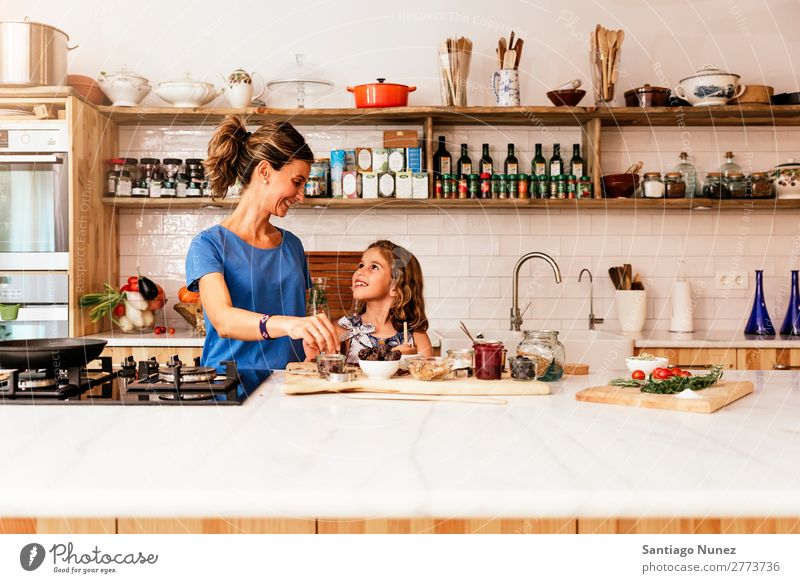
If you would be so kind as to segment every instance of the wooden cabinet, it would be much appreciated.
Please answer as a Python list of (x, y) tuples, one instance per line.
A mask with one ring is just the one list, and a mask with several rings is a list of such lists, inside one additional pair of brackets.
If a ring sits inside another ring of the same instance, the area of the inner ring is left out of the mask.
[(573, 534), (577, 532), (577, 522), (573, 519), (538, 519), (534, 518), (524, 519), (461, 519), (457, 518), (439, 519), (419, 518), (421, 519), (387, 519), (351, 520), (317, 519), (317, 530), (318, 534)]
[(800, 533), (800, 518), (705, 518), (692, 518), (602, 519), (578, 519), (578, 534), (791, 534)]
[(0, 518), (0, 534), (117, 534), (116, 518)]
[(737, 354), (737, 368), (744, 370), (771, 370), (775, 368), (775, 364), (791, 367), (800, 367), (800, 348), (764, 348), (752, 349), (748, 348), (746, 349), (738, 349)]
[(647, 352), (657, 356), (668, 357), (671, 366), (678, 366), (682, 368), (706, 368), (711, 365), (720, 364), (727, 369), (733, 369), (737, 368), (737, 350), (732, 348), (643, 348), (636, 348), (635, 353)]
[(192, 364), (195, 357), (201, 357), (202, 353), (202, 347), (173, 347), (155, 346), (133, 347), (124, 347), (116, 346), (114, 347), (106, 347), (100, 356), (110, 356), (115, 364), (119, 363), (129, 356), (133, 356), (135, 361), (146, 360), (154, 356), (161, 363), (168, 361), (170, 356), (177, 355), (183, 363)]

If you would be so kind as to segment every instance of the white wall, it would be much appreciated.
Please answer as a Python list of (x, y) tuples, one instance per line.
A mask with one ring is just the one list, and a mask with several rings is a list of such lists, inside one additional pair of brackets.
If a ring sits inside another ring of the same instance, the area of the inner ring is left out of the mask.
[[(522, 97), (525, 104), (546, 104), (545, 91), (577, 76), (589, 85), (587, 33), (598, 23), (625, 30), (618, 98), (621, 103), (623, 90), (646, 83), (675, 86), (681, 78), (709, 63), (740, 74), (744, 82), (773, 84), (778, 92), (798, 90), (797, 71), (792, 59), (800, 55), (800, 36), (795, 32), (800, 13), (797, 0), (675, 0), (658, 2), (635, 0), (540, 2), (467, 0), (457, 1), (405, 0), (393, 3), (348, 0), (295, 2), (268, 0), (231, 1), (119, 0), (3, 0), (2, 19), (20, 19), (26, 16), (62, 28), (80, 48), (70, 53), (70, 72), (95, 75), (101, 70), (114, 70), (125, 64), (157, 83), (191, 71), (195, 77), (219, 83), (219, 76), (241, 66), (272, 79), (300, 51), (320, 65), (336, 86), (334, 93), (318, 102), (321, 107), (350, 105), (353, 101), (344, 87), (373, 81), (377, 77), (419, 86), (411, 101), (415, 104), (439, 104), (436, 45), (448, 35), (466, 35), (474, 41), (469, 104), (476, 105), (491, 103), (487, 81), (495, 67), (496, 40), (513, 29), (525, 39), (522, 73)], [(267, 102), (276, 106), (291, 104), (291, 99), (270, 97)]]

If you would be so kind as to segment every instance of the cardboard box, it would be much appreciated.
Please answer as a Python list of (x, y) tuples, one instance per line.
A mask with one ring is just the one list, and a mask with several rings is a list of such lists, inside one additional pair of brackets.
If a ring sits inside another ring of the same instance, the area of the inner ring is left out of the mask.
[(353, 199), (358, 198), (358, 176), (357, 172), (354, 171), (350, 172), (346, 172), (343, 174), (342, 187), (342, 193), (345, 198)]
[(362, 184), (362, 198), (367, 199), (374, 199), (378, 198), (378, 173), (374, 172), (366, 172), (361, 174)]
[(417, 130), (389, 130), (384, 132), (384, 138), (383, 142), (384, 148), (400, 148), (419, 147), (419, 141)]
[(396, 173), (405, 171), (406, 166), (405, 157), (405, 148), (391, 148), (389, 152), (388, 170), (391, 172)]
[(394, 197), (395, 187), (395, 179), (393, 173), (388, 172), (386, 173), (382, 173), (378, 175), (379, 189), (379, 197), (385, 198)]
[(372, 171), (377, 173), (381, 173), (389, 171), (388, 161), (389, 151), (383, 148), (374, 148), (372, 154), (373, 154), (372, 163), (373, 161)]
[(412, 172), (395, 172), (395, 194), (396, 198), (408, 199), (413, 198)]
[(412, 182), (412, 191), (414, 199), (425, 199), (429, 198), (429, 177), (427, 172), (413, 173)]
[(369, 172), (373, 171), (372, 148), (356, 148), (356, 163), (358, 172)]
[(412, 173), (417, 173), (422, 172), (422, 148), (418, 147), (406, 149), (406, 166), (405, 170)]

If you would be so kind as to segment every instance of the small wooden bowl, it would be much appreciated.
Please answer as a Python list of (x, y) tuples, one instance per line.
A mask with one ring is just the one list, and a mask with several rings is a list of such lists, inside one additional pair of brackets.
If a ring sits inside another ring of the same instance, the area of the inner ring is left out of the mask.
[(774, 93), (774, 87), (763, 85), (752, 85), (748, 84), (741, 96), (737, 99), (731, 100), (728, 104), (770, 104)]
[(576, 89), (572, 89), (568, 90), (556, 90), (547, 92), (547, 96), (555, 106), (563, 106), (574, 107), (578, 105), (578, 104), (586, 94), (586, 90)]

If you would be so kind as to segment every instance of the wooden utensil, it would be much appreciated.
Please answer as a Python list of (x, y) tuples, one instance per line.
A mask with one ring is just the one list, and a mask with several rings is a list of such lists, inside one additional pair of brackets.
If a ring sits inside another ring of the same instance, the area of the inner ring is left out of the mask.
[(515, 69), (519, 69), (524, 42), (524, 40), (519, 37), (514, 48), (516, 56), (514, 67)]
[(513, 68), (516, 58), (516, 51), (510, 48), (505, 54), (504, 64), (503, 69), (509, 69)]
[(607, 65), (609, 44), (608, 43), (607, 30), (598, 24), (598, 45), (601, 62), (600, 66), (601, 88), (603, 99), (607, 101), (608, 90), (607, 85), (608, 81), (607, 76)]
[(614, 286), (618, 290), (622, 289), (621, 279), (618, 266), (613, 266), (609, 268), (608, 272)]
[(631, 290), (632, 276), (632, 266), (629, 264), (623, 264), (623, 289), (627, 290)]
[(609, 99), (610, 97), (610, 86), (612, 85), (613, 63), (613, 57), (616, 49), (617, 37), (617, 31), (612, 30), (607, 32), (608, 48), (608, 59), (606, 64), (607, 68), (607, 73), (606, 77), (609, 88)]

